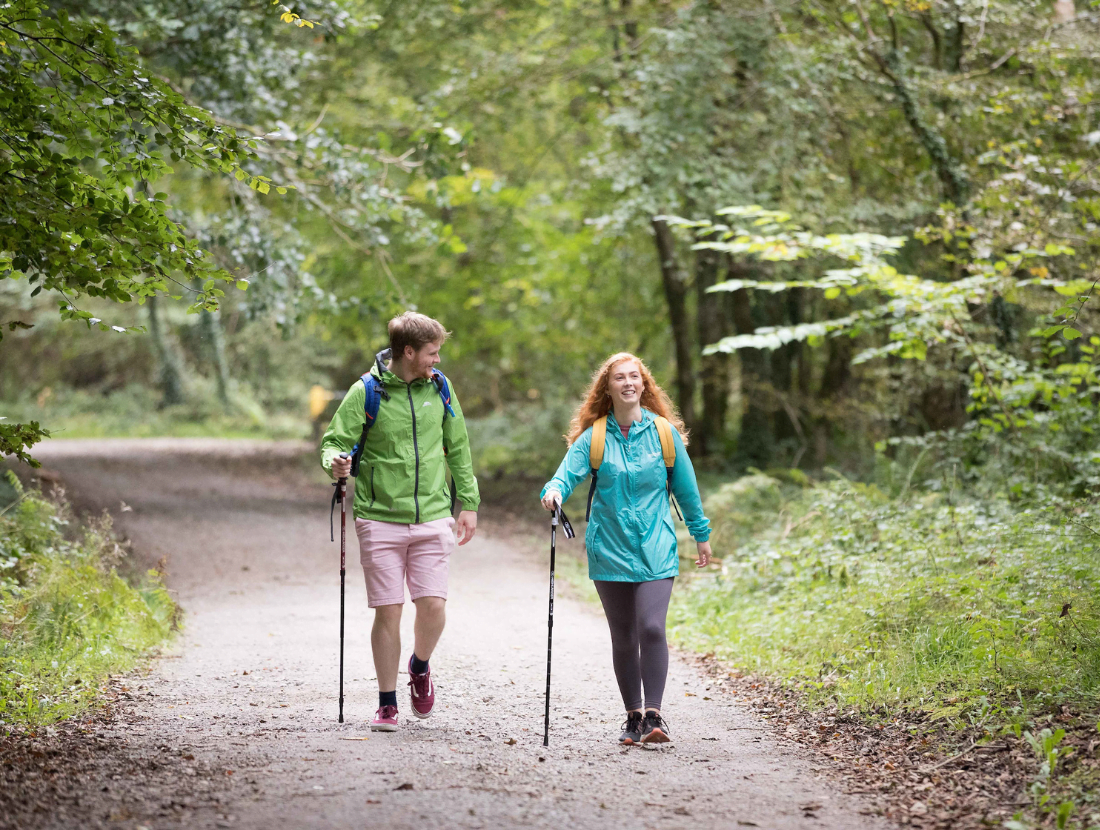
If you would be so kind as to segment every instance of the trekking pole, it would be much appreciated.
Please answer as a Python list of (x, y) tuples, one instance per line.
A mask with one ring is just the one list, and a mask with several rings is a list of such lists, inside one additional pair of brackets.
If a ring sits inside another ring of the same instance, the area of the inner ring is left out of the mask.
[(556, 543), (556, 532), (560, 516), (567, 538), (574, 538), (573, 530), (564, 512), (559, 506), (552, 511), (551, 520), (551, 542), (548, 632), (547, 667), (545, 699), (544, 726), (544, 747), (548, 745), (549, 720), (550, 716), (551, 665), (554, 610)]
[(556, 543), (556, 531), (558, 524), (558, 512), (556, 508), (551, 514), (551, 538), (549, 600), (548, 626), (547, 668), (545, 698), (544, 731), (544, 747), (548, 745), (549, 718), (550, 712), (551, 664), (554, 607), (555, 569)]
[[(339, 693), (338, 704), (339, 708), (338, 723), (344, 723), (343, 710), (344, 697), (343, 688), (344, 648), (345, 590), (346, 546), (346, 491), (347, 477), (342, 477), (333, 485), (336, 489), (333, 500), (339, 500), (341, 512), (340, 569), (340, 642), (339, 665)], [(348, 453), (341, 453), (339, 458), (346, 459), (350, 457)]]

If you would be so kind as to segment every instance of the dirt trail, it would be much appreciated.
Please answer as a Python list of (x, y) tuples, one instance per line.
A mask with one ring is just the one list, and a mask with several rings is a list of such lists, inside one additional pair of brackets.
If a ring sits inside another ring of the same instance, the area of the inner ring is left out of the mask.
[[(487, 520), (477, 539), (454, 556), (448, 626), (432, 663), (438, 691), (437, 712), (426, 723), (407, 720), (407, 692), (399, 686), (403, 723), (400, 733), (370, 735), (366, 724), (377, 702), (369, 649), (370, 619), (354, 544), (349, 545), (345, 725), (336, 724), (338, 545), (328, 542), (327, 488), (298, 443), (151, 441), (49, 441), (38, 454), (47, 468), (61, 475), (75, 501), (87, 507), (109, 509), (144, 561), (168, 558), (169, 583), (185, 610), (184, 630), (169, 656), (127, 686), (130, 700), (96, 738), (128, 758), (121, 771), (68, 782), (63, 804), (34, 819), (33, 826), (312, 828), (642, 827), (885, 828), (863, 805), (815, 776), (805, 755), (776, 743), (758, 720), (679, 658), (671, 663), (665, 712), (676, 742), (666, 747), (622, 749), (614, 742), (621, 719), (606, 625), (596, 609), (561, 594), (556, 609), (551, 746), (541, 747), (546, 631), (546, 550), (517, 542)], [(411, 645), (411, 614), (405, 615), (405, 644)]]

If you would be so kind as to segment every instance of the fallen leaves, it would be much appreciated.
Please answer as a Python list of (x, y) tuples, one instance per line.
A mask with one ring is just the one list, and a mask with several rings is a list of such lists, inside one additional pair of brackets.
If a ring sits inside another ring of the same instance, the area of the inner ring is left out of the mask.
[[(858, 811), (869, 815), (877, 814), (906, 827), (924, 830), (980, 830), (1000, 826), (1019, 810), (1033, 804), (1026, 789), (1039, 770), (1034, 753), (1015, 736), (992, 735), (978, 728), (954, 730), (922, 711), (905, 711), (865, 713), (832, 705), (823, 709), (810, 709), (798, 691), (774, 685), (759, 677), (738, 675), (713, 659), (698, 658), (697, 663), (705, 673), (724, 680), (729, 691), (761, 720), (760, 730), (771, 729), (774, 739), (794, 741), (818, 756), (813, 769), (839, 782), (846, 792), (864, 796), (869, 803)], [(1064, 709), (1046, 715), (1053, 722), (1066, 723), (1067, 742), (1076, 748), (1071, 757), (1083, 765), (1100, 766), (1093, 754), (1100, 746), (1094, 721)], [(801, 804), (803, 814), (811, 817), (820, 805)], [(741, 820), (741, 826), (757, 826)]]

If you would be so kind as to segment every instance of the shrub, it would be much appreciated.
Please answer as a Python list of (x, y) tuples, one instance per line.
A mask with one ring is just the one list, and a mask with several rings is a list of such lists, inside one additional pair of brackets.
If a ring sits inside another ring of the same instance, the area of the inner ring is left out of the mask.
[(109, 517), (80, 528), (63, 504), (48, 500), (36, 491), (25, 491), (10, 471), (5, 476), (13, 498), (0, 514), (0, 726), (47, 724), (75, 714), (94, 702), (108, 674), (130, 670), (145, 653), (165, 640), (171, 632), (177, 609), (156, 572), (148, 572), (137, 585), (120, 576), (116, 568), (125, 552), (112, 535)]

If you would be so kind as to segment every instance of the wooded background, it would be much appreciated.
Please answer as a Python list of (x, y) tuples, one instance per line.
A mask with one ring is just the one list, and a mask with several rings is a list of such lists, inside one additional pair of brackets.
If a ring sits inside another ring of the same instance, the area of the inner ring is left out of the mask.
[(313, 2), (290, 6), (234, 0), (53, 3), (13, 0), (0, 8), (0, 226), (1, 390), (11, 443), (38, 434), (10, 425), (34, 421), (58, 435), (137, 430), (302, 433), (309, 385), (346, 389), (384, 344), (385, 319), (409, 307), (439, 317), (454, 334), (443, 364), (473, 418), (491, 418), (509, 451), (488, 451), (489, 467), (532, 463), (531, 446), (558, 441), (566, 414), (597, 362), (615, 349), (638, 352), (675, 394), (700, 462), (718, 469), (837, 466), (864, 475), (874, 465), (874, 445), (939, 433), (963, 439), (969, 462), (993, 452), (1053, 465), (1078, 494), (1094, 484), (1093, 283), (1097, 275), (1097, 14), (1073, 3), (916, 0), (761, 2)]

